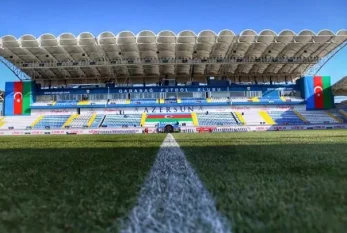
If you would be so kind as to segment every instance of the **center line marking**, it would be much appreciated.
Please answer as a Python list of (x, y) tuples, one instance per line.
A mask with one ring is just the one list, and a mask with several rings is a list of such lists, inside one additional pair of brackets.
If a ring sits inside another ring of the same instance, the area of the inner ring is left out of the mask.
[(231, 225), (217, 210), (215, 206), (215, 202), (198, 177), (196, 173), (187, 160), (183, 152), (172, 135), (168, 134), (160, 148), (153, 166), (141, 190), (137, 203), (123, 223), (121, 230), (122, 233), (139, 233), (152, 232), (165, 233), (178, 232), (182, 233), (191, 232), (231, 233)]

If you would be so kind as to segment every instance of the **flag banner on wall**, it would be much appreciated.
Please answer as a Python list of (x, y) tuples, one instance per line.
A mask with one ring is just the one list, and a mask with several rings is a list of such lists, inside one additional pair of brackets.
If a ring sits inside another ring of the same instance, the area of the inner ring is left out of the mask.
[(151, 114), (147, 116), (146, 121), (147, 122), (161, 122), (161, 123), (165, 122), (169, 122), (186, 121), (192, 121), (192, 117), (191, 114), (155, 114)]
[(330, 76), (306, 76), (305, 78), (304, 76), (305, 84), (305, 97), (307, 104), (307, 109), (309, 110), (320, 109), (329, 109), (333, 108), (333, 97), (331, 87), (331, 81)]
[(32, 82), (6, 82), (5, 87), (5, 105), (4, 112), (6, 116), (17, 115), (30, 115), (30, 107), (32, 96)]

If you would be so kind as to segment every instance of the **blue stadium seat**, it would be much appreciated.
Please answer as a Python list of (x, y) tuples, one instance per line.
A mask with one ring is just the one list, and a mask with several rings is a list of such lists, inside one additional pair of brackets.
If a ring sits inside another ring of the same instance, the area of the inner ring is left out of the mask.
[(286, 125), (286, 124), (290, 125), (294, 125), (303, 124), (304, 122), (291, 110), (286, 111), (270, 110), (268, 113), (276, 123), (277, 124)]
[(338, 121), (330, 116), (324, 111), (309, 111), (299, 110), (301, 111), (297, 111), (311, 124), (324, 124), (335, 123), (339, 123)]
[(98, 128), (100, 125), (105, 115), (103, 114), (97, 114), (93, 122), (90, 127), (91, 128)]
[(61, 128), (70, 116), (71, 115), (45, 115), (34, 127), (34, 129), (46, 129), (44, 128), (49, 127), (52, 129), (57, 128)]
[(236, 119), (231, 112), (209, 112), (208, 114), (204, 113), (197, 113), (197, 117), (199, 124), (199, 126), (225, 126), (238, 125), (239, 123)]
[(81, 115), (78, 117), (74, 119), (73, 120), (69, 125), (70, 128), (82, 128), (86, 126), (87, 126), (89, 121), (92, 116), (92, 115), (87, 114), (89, 115)]
[(139, 127), (140, 125), (142, 114), (131, 114), (119, 115), (114, 114), (110, 115), (106, 115), (106, 116), (101, 126), (104, 127)]

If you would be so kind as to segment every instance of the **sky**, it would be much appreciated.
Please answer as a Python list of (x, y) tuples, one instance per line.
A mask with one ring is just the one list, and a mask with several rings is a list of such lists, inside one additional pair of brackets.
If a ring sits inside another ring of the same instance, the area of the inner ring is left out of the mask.
[[(238, 34), (246, 29), (252, 29), (258, 32), (265, 29), (271, 29), (278, 33), (285, 29), (290, 29), (298, 33), (302, 30), (309, 29), (317, 32), (326, 28), (336, 32), (341, 29), (347, 29), (347, 0), (339, 0), (243, 0), (239, 1), (227, 0), (173, 0), (169, 1), (161, 0), (148, 0), (144, 1), (136, 0), (127, 1), (123, 0), (49, 0), (15, 0), (1, 0), (0, 9), (0, 37), (10, 34), (18, 38), (25, 34), (32, 34), (37, 37), (45, 33), (51, 33), (57, 36), (65, 32), (70, 32), (77, 35), (83, 32), (90, 32), (97, 36), (100, 32), (109, 31), (116, 33), (125, 30), (133, 31), (135, 34), (143, 30), (150, 30), (157, 33), (163, 30), (171, 30), (177, 33), (183, 30), (192, 30), (197, 33), (202, 30), (208, 29), (218, 32), (224, 29), (229, 29)], [(347, 74), (347, 47), (345, 47), (320, 70), (319, 75), (330, 75), (334, 83)], [(13, 73), (0, 63), (0, 89), (4, 88), (5, 81), (17, 80)]]

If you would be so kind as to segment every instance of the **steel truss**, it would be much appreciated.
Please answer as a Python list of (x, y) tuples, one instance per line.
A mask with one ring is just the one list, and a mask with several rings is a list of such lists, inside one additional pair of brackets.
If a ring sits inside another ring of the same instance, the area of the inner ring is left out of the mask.
[(20, 62), (14, 64), (22, 70), (40, 69), (61, 68), (74, 68), (91, 67), (89, 68), (98, 67), (136, 66), (169, 65), (191, 65), (198, 64), (202, 65), (225, 64), (308, 64), (312, 65), (317, 63), (320, 59), (317, 57), (311, 57), (307, 58), (303, 57), (277, 57), (279, 58), (263, 57), (259, 58), (255, 57), (233, 57), (231, 58), (197, 58), (189, 59), (191, 58), (183, 59), (170, 58), (166, 59), (165, 58), (157, 59), (147, 59), (143, 58), (135, 59), (120, 59), (109, 61), (111, 60), (103, 60), (93, 61), (87, 60), (79, 61), (57, 62), (56, 61), (38, 62), (35, 61), (30, 63)]
[(313, 76), (317, 74), (331, 58), (332, 58), (340, 51), (345, 47), (347, 46), (347, 40), (338, 46), (327, 55), (321, 59), (320, 60), (318, 63), (314, 64), (308, 69), (307, 70), (303, 75), (308, 76)]
[[(279, 78), (283, 78), (287, 77), (288, 79), (296, 77), (300, 77), (301, 75), (300, 73), (290, 74), (277, 74), (273, 73), (265, 74), (254, 75), (248, 74), (242, 74), (234, 73), (236, 74), (222, 76), (226, 79), (224, 80), (229, 80), (232, 78), (245, 78), (249, 77), (251, 81), (252, 80), (258, 79), (260, 80), (266, 78), (272, 78), (274, 79)], [(134, 76), (130, 77), (126, 76), (120, 76), (115, 78), (115, 79), (119, 78), (125, 81), (130, 80), (128, 81), (137, 80), (142, 80), (148, 78), (157, 78), (159, 82), (161, 78), (161, 76), (159, 75), (137, 75), (139, 76)], [(97, 80), (97, 78), (93, 76), (89, 77), (85, 77), (78, 79), (64, 79), (60, 77), (46, 79), (42, 79), (38, 77), (31, 79), (34, 80), (56, 81), (69, 80)], [(188, 78), (192, 77), (188, 74), (187, 74), (182, 75), (178, 74), (173, 77), (180, 78)], [(210, 77), (210, 75), (206, 75), (204, 74), (202, 75), (194, 75), (194, 79), (195, 78), (205, 77), (206, 79)], [(99, 77), (100, 81), (105, 81), (110, 80), (110, 77)], [(177, 80), (174, 78), (172, 78), (172, 80)], [(111, 79), (114, 81), (116, 80)], [(190, 81), (192, 80), (187, 80)]]
[(29, 76), (18, 67), (10, 62), (4, 58), (0, 56), (0, 62), (6, 66), (18, 79), (22, 81), (25, 80), (29, 80), (31, 79), (30, 76)]

